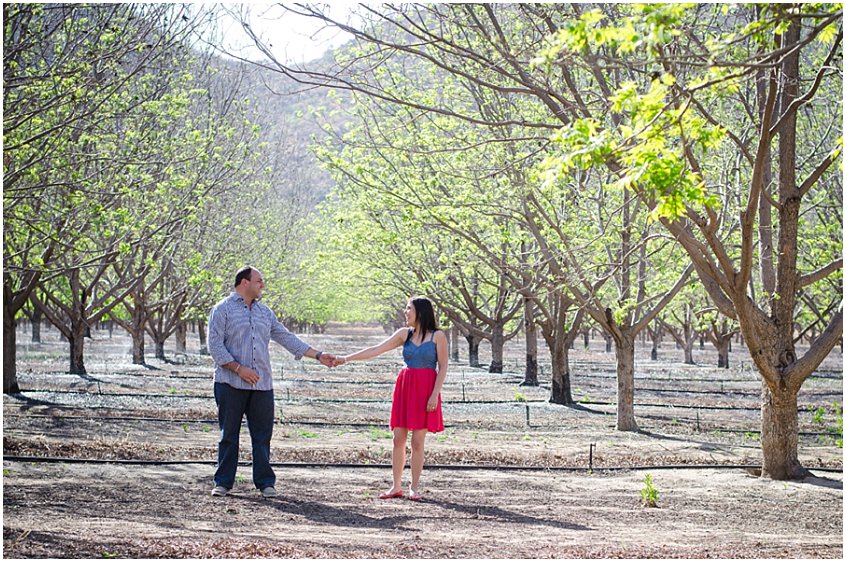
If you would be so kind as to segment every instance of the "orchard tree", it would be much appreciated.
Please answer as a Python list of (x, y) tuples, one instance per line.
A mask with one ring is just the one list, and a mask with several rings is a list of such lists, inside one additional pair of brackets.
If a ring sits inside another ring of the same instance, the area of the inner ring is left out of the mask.
[[(16, 389), (14, 318), (36, 286), (43, 286), (42, 309), (54, 323), (62, 323), (65, 336), (73, 340), (72, 371), (83, 371), (78, 336), (93, 321), (107, 313), (133, 281), (108, 269), (115, 257), (130, 254), (140, 241), (164, 234), (172, 224), (166, 218), (143, 234), (128, 229), (130, 214), (123, 203), (143, 181), (131, 171), (145, 155), (144, 136), (156, 130), (143, 130), (142, 122), (149, 112), (145, 105), (163, 97), (173, 69), (161, 76), (150, 72), (163, 67), (198, 20), (180, 7), (128, 5), (108, 6), (11, 4), (4, 6), (4, 289), (4, 391)], [(63, 315), (71, 314), (70, 324)]]
[[(813, 237), (812, 244), (821, 248), (812, 259), (800, 260), (798, 250), (815, 232), (811, 226), (824, 221), (815, 207), (843, 190), (837, 169), (842, 145), (842, 75), (834, 63), (842, 58), (842, 13), (839, 5), (781, 4), (761, 6), (629, 6), (623, 17), (609, 17), (605, 8), (592, 10), (558, 30), (543, 58), (550, 66), (582, 67), (604, 85), (619, 66), (639, 71), (648, 80), (633, 81), (607, 93), (604, 102), (585, 109), (585, 116), (564, 129), (559, 137), (562, 158), (554, 167), (575, 160), (567, 155), (582, 154), (578, 167), (603, 166), (614, 171), (621, 184), (638, 196), (687, 251), (702, 282), (720, 312), (737, 321), (753, 361), (762, 379), (762, 423), (763, 475), (777, 479), (800, 478), (808, 474), (798, 460), (797, 392), (842, 336), (842, 289), (827, 295), (825, 329), (805, 353), (797, 353), (794, 320), (801, 292), (842, 270), (841, 240), (827, 235)], [(720, 191), (737, 193), (742, 207), (732, 220), (721, 220), (716, 207)], [(726, 153), (736, 159), (737, 175), (726, 182), (713, 162)], [(736, 224), (740, 231), (740, 247), (727, 244), (727, 234)], [(761, 286), (756, 288), (754, 270), (761, 270)], [(840, 214), (826, 205), (824, 215)]]

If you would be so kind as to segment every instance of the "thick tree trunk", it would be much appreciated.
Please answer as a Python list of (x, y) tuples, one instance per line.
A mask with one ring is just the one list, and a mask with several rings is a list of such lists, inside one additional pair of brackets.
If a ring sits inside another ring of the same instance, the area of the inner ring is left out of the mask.
[(637, 431), (638, 427), (634, 415), (634, 371), (635, 343), (634, 338), (627, 334), (623, 334), (621, 341), (616, 341), (617, 371), (617, 412), (616, 429), (620, 431)]
[(802, 467), (798, 459), (798, 425), (797, 392), (788, 388), (778, 389), (774, 392), (763, 381), (762, 400), (762, 441), (763, 463), (762, 476), (778, 480), (800, 479), (810, 475), (809, 471)]
[(132, 346), (133, 364), (145, 365), (145, 333), (146, 315), (144, 309), (143, 302), (133, 294), (134, 307), (132, 310), (132, 328), (130, 332), (132, 339)]
[(164, 351), (164, 347), (165, 341), (154, 341), (155, 347), (155, 358), (162, 360), (166, 360)]
[(11, 310), (9, 294), (4, 295), (4, 304), (3, 309), (4, 313), (3, 336), (4, 343), (3, 348), (3, 390), (4, 394), (11, 394), (20, 392), (16, 374), (16, 321), (14, 312)]
[(718, 367), (728, 369), (729, 367), (729, 350), (731, 339), (731, 337), (719, 336), (717, 349), (718, 353)]
[(652, 361), (658, 360), (658, 349), (660, 345), (662, 338), (662, 332), (660, 327), (656, 326), (654, 330), (649, 330), (652, 343), (652, 347), (650, 355)]
[(450, 346), (450, 360), (457, 363), (460, 359), (459, 348), (459, 341), (460, 331), (457, 325), (453, 324), (450, 330), (451, 345)]
[(489, 373), (502, 373), (503, 369), (503, 350), (505, 341), (504, 332), (504, 326), (501, 324), (496, 324), (492, 326), (491, 351), (492, 358), (489, 368)]
[(83, 375), (87, 373), (84, 363), (84, 349), (85, 337), (87, 326), (82, 320), (72, 320), (70, 328), (71, 332), (71, 337), (69, 338), (70, 360), (70, 365), (69, 372), (72, 374), (79, 374)]
[(552, 392), (549, 402), (564, 405), (571, 405), (575, 403), (572, 396), (569, 366), (569, 351), (565, 337), (559, 332), (563, 332), (563, 327), (556, 327), (556, 335), (551, 342), (547, 341), (550, 350), (552, 361)]
[(132, 363), (138, 365), (145, 365), (145, 335), (143, 330), (139, 332), (135, 331), (131, 333), (132, 341), (132, 357), (133, 355)]
[(684, 364), (694, 365), (695, 363), (693, 357), (693, 348), (695, 341), (693, 337), (686, 338), (683, 348), (684, 350)]
[(32, 343), (41, 343), (41, 329), (43, 313), (37, 306), (35, 306), (31, 318), (32, 325), (31, 328), (31, 339)]
[(186, 353), (187, 347), (187, 325), (184, 321), (180, 320), (177, 324), (175, 331), (175, 351), (178, 353)]
[(537, 327), (535, 323), (535, 317), (534, 304), (531, 299), (526, 298), (524, 304), (524, 323), (526, 342), (526, 365), (524, 379), (520, 386), (539, 386), (538, 373), (537, 356), (538, 352), (537, 331)]
[(197, 325), (198, 331), (199, 343), (200, 347), (199, 352), (202, 355), (209, 355), (207, 344), (206, 326), (204, 322), (200, 321)]
[(471, 334), (469, 334), (464, 336), (468, 345), (468, 356), (469, 366), (477, 368), (481, 367), (479, 360), (479, 351), (480, 339)]

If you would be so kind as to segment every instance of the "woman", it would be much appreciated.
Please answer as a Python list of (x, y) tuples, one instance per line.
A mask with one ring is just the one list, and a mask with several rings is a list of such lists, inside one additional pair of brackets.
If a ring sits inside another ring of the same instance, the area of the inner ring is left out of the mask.
[(379, 499), (403, 498), (402, 477), (406, 459), (406, 446), (409, 430), (412, 434), (411, 483), (409, 499), (419, 501), (423, 499), (420, 490), (420, 478), (424, 462), (424, 442), (428, 432), (439, 432), (444, 430), (440, 394), (447, 372), (448, 343), (445, 334), (437, 328), (432, 304), (428, 299), (421, 297), (412, 297), (405, 308), (405, 318), (409, 328), (401, 328), (379, 345), (364, 349), (339, 359), (338, 363), (372, 358), (401, 346), (406, 367), (399, 372), (394, 389), (390, 425), (394, 435), (392, 456), (393, 486), (389, 491), (381, 495)]

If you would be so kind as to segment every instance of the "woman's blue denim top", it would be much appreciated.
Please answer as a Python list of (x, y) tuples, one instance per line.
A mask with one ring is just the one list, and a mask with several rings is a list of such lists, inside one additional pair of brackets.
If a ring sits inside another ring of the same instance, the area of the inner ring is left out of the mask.
[(409, 329), (407, 338), (403, 346), (403, 358), (407, 368), (433, 369), (437, 369), (437, 347), (433, 340), (424, 341), (420, 346), (414, 344), (411, 340), (412, 329)]

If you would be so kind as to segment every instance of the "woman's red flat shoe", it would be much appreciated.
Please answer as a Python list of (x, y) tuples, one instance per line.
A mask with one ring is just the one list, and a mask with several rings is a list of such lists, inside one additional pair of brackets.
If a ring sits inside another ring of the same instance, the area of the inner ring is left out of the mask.
[(399, 492), (391, 493), (386, 493), (379, 496), (379, 499), (385, 500), (388, 499), (400, 498), (403, 497), (403, 493), (404, 492), (400, 491)]

